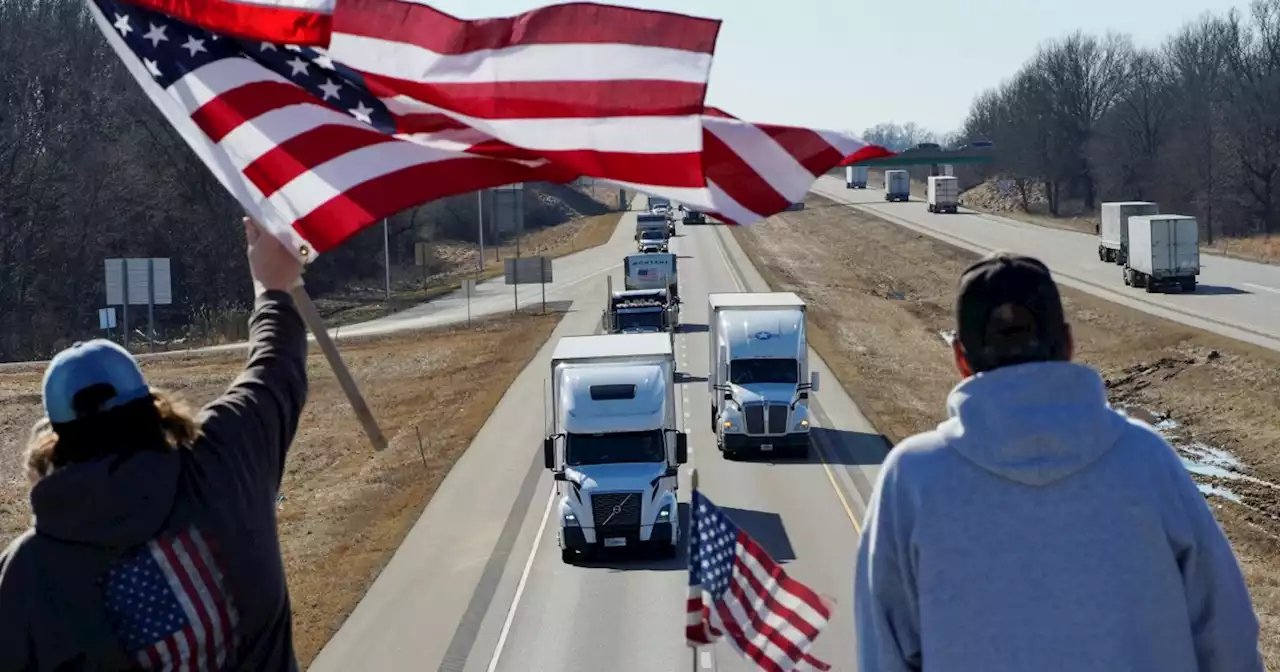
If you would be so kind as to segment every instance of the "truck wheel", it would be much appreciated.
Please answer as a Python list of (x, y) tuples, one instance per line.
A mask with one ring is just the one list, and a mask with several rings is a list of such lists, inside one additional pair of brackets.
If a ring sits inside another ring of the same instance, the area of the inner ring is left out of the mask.
[(1132, 272), (1128, 269), (1124, 269), (1122, 273), (1123, 278), (1125, 286), (1132, 286)]
[(664, 543), (659, 545), (660, 548), (656, 549), (658, 557), (665, 560), (674, 559), (677, 555), (677, 544), (670, 544)]
[(935, 212), (934, 211), (934, 207), (932, 204), (928, 204), (930, 205), (927, 205), (927, 211), (931, 213)]
[(717, 426), (718, 422), (716, 409), (713, 403), (710, 408), (710, 416), (711, 430), (714, 434), (717, 430)]
[(1157, 289), (1156, 285), (1151, 277), (1145, 277), (1143, 280), (1143, 287), (1147, 293), (1155, 293)]
[(1195, 277), (1184, 279), (1181, 283), (1181, 290), (1184, 292), (1196, 292), (1197, 281)]
[(561, 558), (563, 563), (573, 565), (577, 559), (576, 552), (571, 549), (565, 548), (561, 550)]

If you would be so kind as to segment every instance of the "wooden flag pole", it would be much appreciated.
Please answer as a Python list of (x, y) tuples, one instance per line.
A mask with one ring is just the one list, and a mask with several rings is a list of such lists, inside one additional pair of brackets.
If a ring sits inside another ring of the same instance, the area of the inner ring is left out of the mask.
[(359, 421), (372, 444), (375, 451), (380, 451), (386, 448), (388, 443), (352, 375), (341, 358), (336, 346), (328, 334), (324, 321), (301, 281), (291, 291), (295, 301), (305, 322), (319, 345)]
[[(691, 646), (692, 658), (692, 672), (700, 672), (699, 651), (699, 646)], [(690, 476), (691, 492), (696, 492), (698, 485), (698, 476), (697, 469), (693, 468), (690, 472)], [(689, 557), (686, 562), (693, 563), (693, 557)], [(692, 521), (693, 512), (691, 509), (690, 514), (690, 518)], [(692, 505), (692, 494), (691, 496), (691, 507)], [(691, 529), (690, 534), (693, 534)]]

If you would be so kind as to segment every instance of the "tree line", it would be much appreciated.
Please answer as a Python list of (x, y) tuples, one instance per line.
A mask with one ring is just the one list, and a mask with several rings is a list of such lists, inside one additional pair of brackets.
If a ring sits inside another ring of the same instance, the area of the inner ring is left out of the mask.
[(1077, 32), (1042, 45), (1013, 77), (976, 97), (955, 143), (989, 139), (995, 144), (996, 162), (979, 167), (971, 179), (997, 177), (1011, 181), (1025, 209), (1038, 192), (1054, 216), (1075, 202), (1092, 214), (1101, 200), (1150, 200), (1159, 203), (1162, 211), (1197, 216), (1208, 243), (1216, 236), (1272, 235), (1280, 231), (1280, 0), (1255, 0), (1245, 12), (1207, 13), (1184, 26), (1157, 48), (1137, 47), (1128, 35), (1110, 33), (1100, 36)]
[[(161, 331), (178, 338), (217, 314), (243, 314), (251, 297), (239, 208), (153, 106), (113, 52), (79, 0), (0, 0), (0, 153), (0, 362), (43, 358), (72, 341), (99, 335), (97, 309), (105, 305), (104, 259), (122, 257), (170, 257), (173, 270), (175, 305), (156, 309)], [(389, 219), (391, 258), (413, 264), (415, 241), (477, 240), (477, 198), (473, 194), (440, 200)], [(373, 227), (316, 261), (306, 273), (309, 291), (318, 297), (358, 280), (383, 277), (382, 227)], [(526, 189), (525, 226), (531, 229), (564, 220), (563, 212), (549, 205), (539, 189)]]

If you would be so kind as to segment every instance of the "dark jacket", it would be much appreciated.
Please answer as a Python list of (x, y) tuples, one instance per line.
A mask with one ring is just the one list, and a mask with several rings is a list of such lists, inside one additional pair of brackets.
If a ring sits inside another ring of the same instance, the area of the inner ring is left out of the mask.
[(43, 478), (32, 490), (33, 528), (15, 540), (0, 556), (0, 671), (163, 669), (190, 656), (192, 669), (276, 671), (297, 669), (291, 637), (291, 611), (277, 533), (276, 504), (288, 449), (295, 435), (306, 395), (306, 329), (288, 292), (269, 291), (258, 297), (250, 323), (249, 365), (224, 394), (200, 413), (201, 437), (188, 451), (138, 451), (65, 467)]

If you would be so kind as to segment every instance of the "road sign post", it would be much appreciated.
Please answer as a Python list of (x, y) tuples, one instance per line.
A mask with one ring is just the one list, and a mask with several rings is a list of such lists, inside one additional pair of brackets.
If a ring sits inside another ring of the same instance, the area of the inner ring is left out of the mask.
[(546, 308), (545, 299), (545, 284), (553, 281), (553, 264), (550, 258), (541, 256), (537, 257), (515, 258), (504, 260), (504, 276), (505, 284), (515, 287), (521, 284), (543, 284), (543, 307), (544, 313)]
[(169, 305), (173, 304), (171, 277), (171, 264), (168, 258), (118, 258), (104, 260), (106, 299), (107, 306), (121, 306), (122, 343), (127, 349), (130, 335), (128, 309), (130, 305), (146, 305), (148, 309), (148, 339), (149, 349), (154, 350), (155, 326), (154, 311), (155, 305)]

